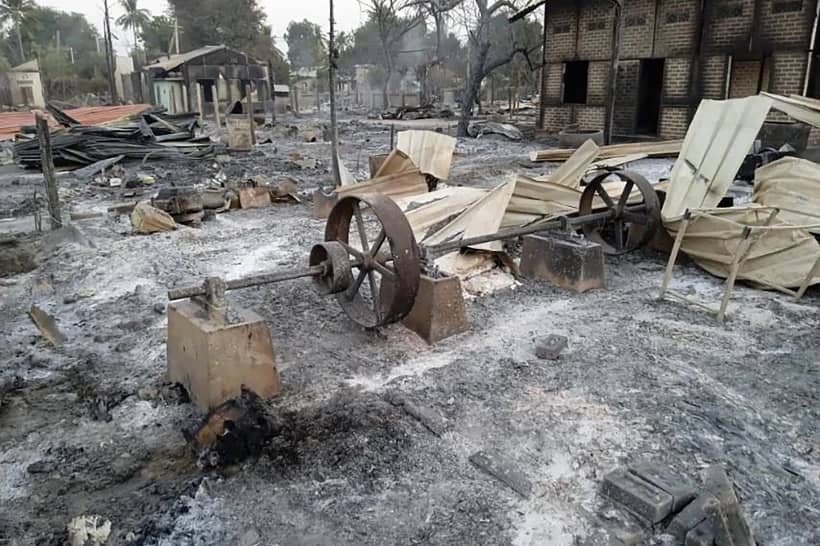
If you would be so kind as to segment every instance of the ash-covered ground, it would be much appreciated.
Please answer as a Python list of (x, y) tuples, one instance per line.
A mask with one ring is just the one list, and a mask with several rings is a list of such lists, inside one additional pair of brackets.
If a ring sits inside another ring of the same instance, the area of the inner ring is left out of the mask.
[[(578, 294), (522, 278), (514, 288), (468, 301), (471, 331), (430, 346), (399, 324), (370, 333), (353, 325), (333, 299), (318, 296), (308, 279), (231, 292), (231, 302), (259, 312), (271, 329), (284, 387), (284, 395), (265, 403), (273, 422), (269, 441), (261, 454), (238, 465), (212, 471), (199, 468), (180, 432), (202, 416), (176, 387), (165, 383), (166, 290), (173, 285), (196, 283), (209, 274), (232, 278), (259, 271), (305, 265), (309, 246), (323, 238), (324, 221), (312, 218), (309, 201), (220, 214), (200, 227), (147, 236), (133, 235), (127, 215), (75, 221), (79, 233), (60, 241), (30, 237), (39, 265), (33, 271), (0, 277), (0, 544), (65, 544), (67, 523), (78, 515), (97, 514), (113, 522), (109, 544), (186, 545), (362, 545), (366, 544), (605, 545), (623, 528), (641, 530), (643, 544), (664, 544), (661, 533), (638, 524), (599, 494), (602, 475), (621, 463), (649, 459), (693, 479), (710, 463), (725, 464), (759, 543), (768, 546), (820, 545), (819, 352), (817, 287), (796, 304), (783, 295), (738, 285), (724, 326), (696, 308), (656, 300), (665, 264), (664, 256), (646, 251), (607, 260), (607, 289)], [(258, 135), (273, 142), (223, 161), (129, 164), (125, 170), (155, 175), (158, 187), (264, 175), (299, 179), (304, 194), (330, 182), (329, 143), (308, 143), (280, 127)], [(488, 139), (460, 139), (449, 183), (490, 187), (514, 173), (542, 174), (555, 166), (529, 164), (527, 153), (546, 144)], [(358, 178), (366, 178), (368, 154), (388, 151), (388, 128), (370, 120), (343, 119), (341, 132), (343, 161)], [(6, 167), (0, 178), (0, 230), (30, 229), (33, 192), (40, 177)], [(123, 198), (123, 190), (60, 179), (66, 211), (100, 211)], [(467, 458), (478, 450), (498, 453), (533, 484), (528, 500), (475, 467)], [(681, 291), (717, 302), (723, 282), (685, 262), (676, 271), (674, 286)], [(69, 341), (55, 350), (39, 335), (26, 313), (33, 302), (54, 315)], [(446, 429), (438, 435), (389, 400), (398, 393), (442, 419)], [(568, 336), (570, 345), (558, 361), (538, 360), (533, 352), (537, 341), (550, 333)], [(635, 167), (654, 180), (668, 172), (669, 160), (640, 161)], [(293, 153), (318, 160), (316, 167), (303, 170), (292, 162)], [(311, 126), (318, 120), (282, 120), (281, 125)]]

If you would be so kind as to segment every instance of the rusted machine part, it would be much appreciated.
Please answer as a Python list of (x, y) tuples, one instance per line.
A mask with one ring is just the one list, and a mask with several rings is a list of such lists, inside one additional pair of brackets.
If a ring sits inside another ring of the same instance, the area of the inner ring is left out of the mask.
[(312, 277), (320, 295), (336, 294), (347, 290), (353, 282), (351, 263), (347, 249), (340, 243), (333, 240), (313, 245), (309, 257), (309, 266), (315, 266), (322, 265), (325, 269), (323, 274)]
[[(587, 185), (580, 199), (578, 215), (575, 219), (588, 239), (601, 245), (604, 252), (611, 255), (620, 255), (645, 246), (654, 236), (661, 223), (660, 214), (660, 202), (651, 184), (641, 175), (633, 171), (622, 170), (613, 172), (600, 172)], [(603, 182), (612, 173), (625, 182), (621, 195), (615, 201), (604, 189)], [(609, 215), (603, 220), (591, 221), (594, 214), (594, 200), (597, 195), (603, 202)], [(629, 241), (627, 224), (637, 224), (643, 226), (642, 235)], [(627, 202), (634, 187), (638, 188), (643, 200), (641, 205), (628, 206)]]
[[(329, 215), (325, 235), (326, 241), (336, 241), (342, 244), (352, 259), (352, 267), (357, 270), (355, 279), (348, 289), (336, 295), (340, 304), (351, 319), (363, 326), (372, 328), (396, 322), (405, 317), (412, 309), (418, 289), (421, 269), (419, 251), (412, 229), (400, 208), (390, 198), (376, 194), (360, 195), (341, 198)], [(379, 223), (380, 231), (372, 243), (368, 241), (363, 212), (365, 205)], [(354, 224), (361, 248), (351, 246), (350, 232)], [(391, 289), (382, 291), (381, 283), (391, 283)], [(386, 241), (389, 248), (388, 254), (380, 252)], [(362, 291), (366, 279), (369, 291)], [(382, 293), (390, 295), (383, 298)]]

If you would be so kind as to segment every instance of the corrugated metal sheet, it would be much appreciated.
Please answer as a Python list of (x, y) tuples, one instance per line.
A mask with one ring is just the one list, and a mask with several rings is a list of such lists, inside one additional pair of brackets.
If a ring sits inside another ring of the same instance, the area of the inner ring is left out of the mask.
[(159, 69), (165, 71), (171, 71), (183, 64), (203, 56), (228, 48), (224, 45), (209, 45), (189, 51), (189, 52), (173, 55), (163, 60), (158, 59), (155, 63), (145, 66), (144, 69)]
[[(68, 115), (85, 125), (103, 125), (130, 117), (153, 107), (148, 104), (136, 104), (134, 105), (83, 107), (65, 111)], [(34, 125), (34, 116), (32, 112), (7, 112), (0, 114), (0, 140), (10, 140), (25, 126)], [(59, 127), (58, 123), (49, 116), (49, 124), (54, 127)]]

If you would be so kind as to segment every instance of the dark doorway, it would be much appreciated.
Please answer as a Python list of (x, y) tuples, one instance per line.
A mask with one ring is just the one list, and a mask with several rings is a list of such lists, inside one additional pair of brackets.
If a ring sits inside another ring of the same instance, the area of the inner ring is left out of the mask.
[(206, 103), (213, 103), (213, 87), (216, 80), (208, 79), (206, 80), (198, 80), (198, 83), (202, 86), (203, 100)]
[(573, 61), (564, 63), (564, 79), (563, 102), (569, 104), (585, 104), (587, 100), (589, 61)]
[(645, 59), (641, 60), (639, 77), (637, 117), (636, 122), (636, 132), (640, 134), (657, 135), (658, 131), (660, 109), (663, 86), (664, 64), (665, 59)]

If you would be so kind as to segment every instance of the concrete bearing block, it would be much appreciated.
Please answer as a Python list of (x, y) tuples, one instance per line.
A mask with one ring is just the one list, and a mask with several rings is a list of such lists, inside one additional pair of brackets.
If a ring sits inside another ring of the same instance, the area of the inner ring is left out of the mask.
[(469, 322), (467, 317), (466, 308), (459, 278), (454, 276), (439, 278), (433, 278), (421, 275), (419, 288), (414, 305), (411, 311), (403, 320), (404, 325), (415, 332), (427, 342), (431, 344), (446, 338), (469, 330)]
[(631, 473), (625, 468), (619, 468), (604, 476), (602, 492), (611, 499), (619, 503), (635, 515), (653, 525), (663, 520), (671, 513), (673, 501), (672, 496), (650, 483)]
[(603, 251), (600, 245), (586, 240), (573, 238), (536, 235), (523, 236), (523, 243), (520, 270), (525, 277), (543, 280), (562, 288), (568, 288), (580, 293), (594, 288), (605, 288), (605, 272)]
[(189, 300), (168, 305), (167, 363), (169, 380), (183, 385), (194, 403), (204, 411), (211, 410), (226, 401), (240, 396), (243, 386), (264, 399), (278, 395), (282, 390), (269, 330), (263, 319), (252, 311), (234, 308), (230, 313), (239, 319), (227, 323), (211, 318), (202, 306)]
[(648, 462), (640, 462), (628, 465), (629, 471), (671, 495), (673, 498), (672, 513), (676, 513), (681, 510), (695, 498), (696, 494), (696, 488), (694, 483), (687, 479), (675, 475), (666, 468), (656, 464)]

